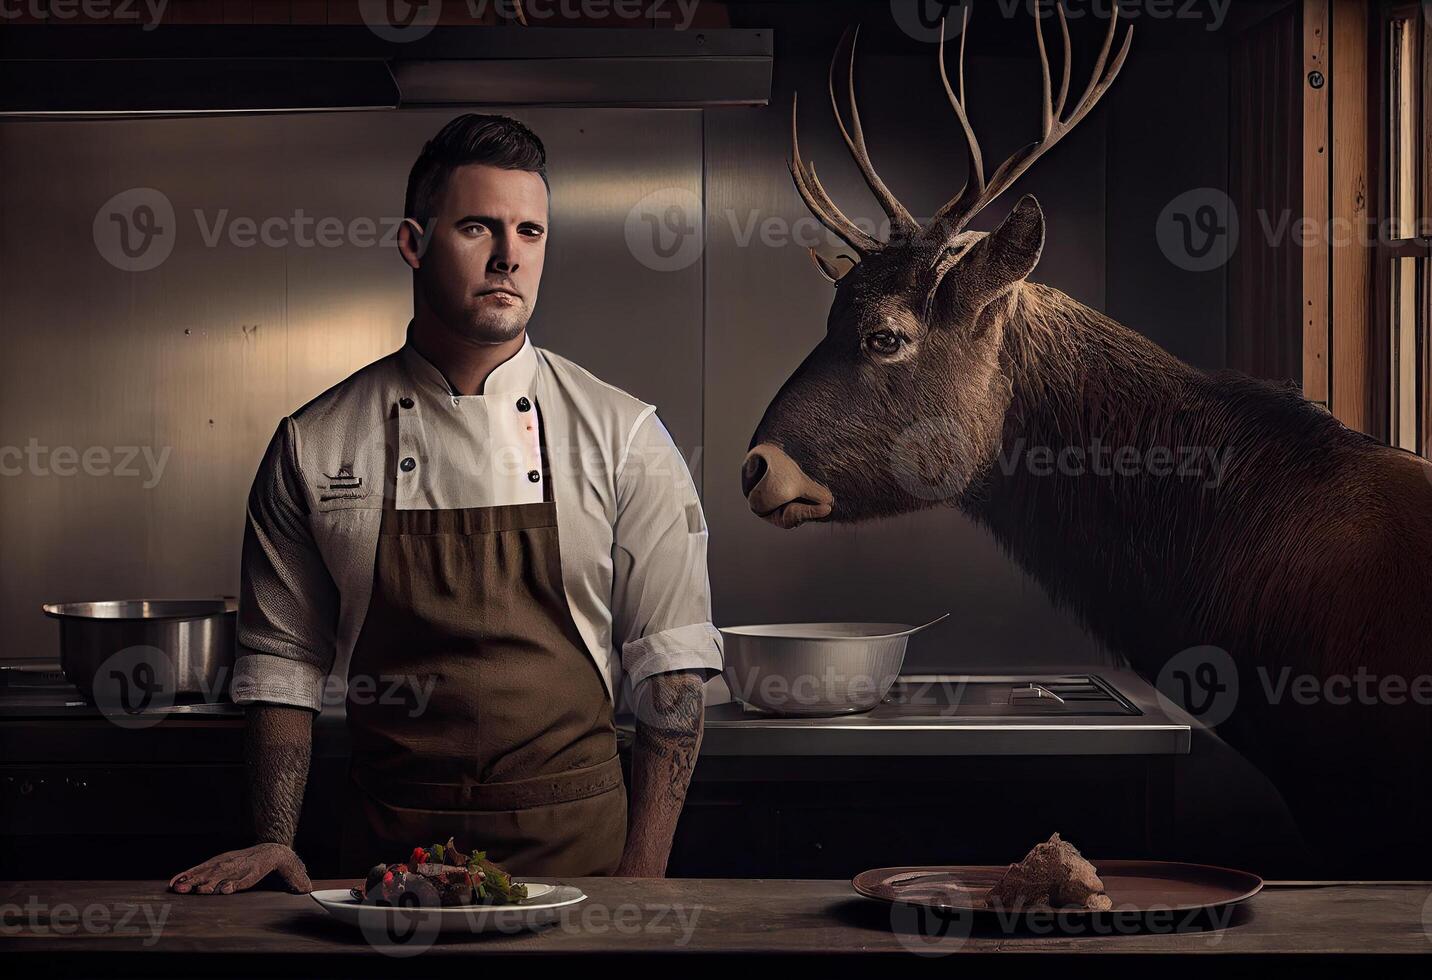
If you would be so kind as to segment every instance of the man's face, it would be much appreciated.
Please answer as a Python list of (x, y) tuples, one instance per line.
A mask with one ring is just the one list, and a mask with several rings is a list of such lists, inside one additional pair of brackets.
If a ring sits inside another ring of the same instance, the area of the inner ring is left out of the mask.
[(417, 287), (426, 304), (446, 326), (477, 343), (498, 343), (515, 338), (525, 327), (535, 306), (545, 255), (548, 214), (548, 197), (545, 184), (537, 173), (473, 164), (452, 170), (439, 201), (434, 202), (433, 229), (423, 254), (404, 253), (417, 272)]

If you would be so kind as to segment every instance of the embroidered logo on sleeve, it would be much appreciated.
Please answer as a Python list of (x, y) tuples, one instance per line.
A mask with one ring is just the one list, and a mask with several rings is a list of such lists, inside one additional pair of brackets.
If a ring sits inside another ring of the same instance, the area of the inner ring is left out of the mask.
[(327, 486), (320, 486), (320, 501), (326, 501), (337, 499), (359, 499), (367, 495), (363, 488), (363, 479), (354, 475), (352, 463), (341, 464), (336, 475), (324, 474), (327, 481)]

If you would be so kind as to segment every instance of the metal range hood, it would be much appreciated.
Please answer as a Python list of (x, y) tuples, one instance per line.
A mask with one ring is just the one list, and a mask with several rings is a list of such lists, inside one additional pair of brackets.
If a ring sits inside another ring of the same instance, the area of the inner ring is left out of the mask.
[(0, 32), (0, 116), (74, 117), (366, 110), (469, 105), (533, 105), (611, 107), (688, 107), (768, 104), (770, 94), (773, 46), (770, 30), (682, 30), (603, 28), (435, 27), (418, 40), (387, 41), (363, 26), (256, 26), (166, 25), (153, 31), (128, 26), (64, 27), (10, 25)]

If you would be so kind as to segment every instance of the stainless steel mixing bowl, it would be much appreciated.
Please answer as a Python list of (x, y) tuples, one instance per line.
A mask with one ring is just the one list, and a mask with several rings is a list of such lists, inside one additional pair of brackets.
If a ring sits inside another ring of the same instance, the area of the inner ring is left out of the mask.
[(929, 623), (916, 627), (898, 623), (803, 623), (756, 625), (721, 628), (725, 663), (724, 676), (733, 696), (748, 705), (780, 715), (803, 716), (833, 716), (869, 710), (881, 702), (901, 671), (909, 636), (947, 618), (948, 613)]

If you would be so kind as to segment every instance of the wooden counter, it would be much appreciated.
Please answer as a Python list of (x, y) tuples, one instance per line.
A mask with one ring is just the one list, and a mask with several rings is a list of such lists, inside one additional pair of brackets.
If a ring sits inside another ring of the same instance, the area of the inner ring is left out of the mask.
[[(860, 898), (844, 880), (572, 879), (590, 897), (559, 923), (535, 934), (441, 937), (418, 956), (399, 959), (366, 943), (363, 934), (330, 918), (309, 897), (266, 891), (227, 896), (174, 895), (160, 882), (12, 882), (0, 884), (0, 952), (12, 975), (327, 975), (447, 973), (496, 957), (516, 966), (521, 958), (582, 957), (582, 964), (624, 960), (639, 968), (695, 966), (703, 958), (779, 957), (787, 969), (806, 969), (786, 956), (819, 957), (821, 970), (867, 970), (879, 966), (956, 970), (972, 956), (1004, 971), (1065, 969), (1052, 960), (1075, 954), (1094, 957), (1079, 966), (1126, 975), (1217, 970), (1241, 960), (1257, 960), (1259, 972), (1327, 967), (1333, 959), (1375, 957), (1379, 977), (1389, 972), (1428, 973), (1432, 948), (1432, 883), (1270, 886), (1239, 910), (1213, 923), (1171, 931), (1169, 924), (1113, 934), (998, 934), (959, 924), (921, 928), (913, 914)], [(321, 882), (316, 887), (345, 887), (349, 882)]]

